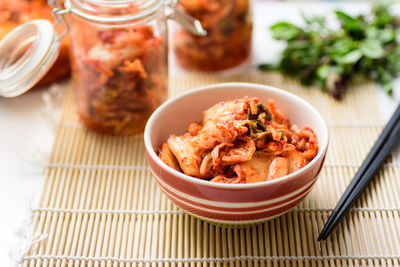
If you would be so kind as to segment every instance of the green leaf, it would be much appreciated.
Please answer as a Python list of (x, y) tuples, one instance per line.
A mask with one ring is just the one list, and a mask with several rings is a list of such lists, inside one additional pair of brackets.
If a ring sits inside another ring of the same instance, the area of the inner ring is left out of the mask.
[(385, 52), (382, 46), (381, 42), (375, 39), (366, 39), (360, 42), (360, 50), (362, 53), (364, 55), (369, 58), (375, 59), (379, 58), (383, 56)]
[(341, 11), (335, 11), (335, 13), (337, 17), (342, 24), (345, 29), (350, 32), (358, 31), (362, 31), (364, 27), (363, 22), (359, 19), (357, 19)]
[(318, 67), (316, 71), (317, 76), (320, 80), (324, 80), (325, 81), (328, 77), (330, 72), (330, 68), (329, 65), (323, 65), (319, 67)]
[(280, 22), (271, 26), (270, 29), (274, 38), (280, 40), (285, 40), (287, 41), (292, 40), (300, 36), (303, 32), (300, 28), (290, 23), (286, 22)]
[(386, 82), (388, 83), (384, 83), (380, 84), (381, 87), (387, 94), (392, 95), (393, 93), (393, 84), (390, 82)]
[(387, 56), (387, 60), (388, 62), (387, 64), (392, 75), (396, 76), (400, 74), (400, 46), (398, 46), (390, 52)]
[(359, 69), (361, 73), (370, 73), (375, 68), (374, 61), (373, 59), (364, 57), (360, 62), (360, 64)]
[(366, 35), (367, 39), (375, 39), (380, 41), (383, 43), (392, 43), (396, 41), (396, 31), (395, 31), (392, 29), (380, 29), (373, 26), (366, 28)]
[(346, 54), (342, 56), (335, 57), (334, 60), (340, 64), (353, 64), (357, 62), (362, 56), (362, 52), (361, 51), (357, 49), (358, 50), (353, 50)]
[(394, 24), (396, 19), (396, 17), (392, 15), (389, 11), (390, 7), (397, 1), (377, 1), (377, 3), (373, 6), (372, 11), (372, 12), (375, 16), (375, 18), (372, 24), (380, 28), (384, 28), (385, 26)]
[(330, 73), (330, 69), (329, 65), (325, 64), (326, 65), (322, 65), (316, 69), (316, 83), (319, 87), (324, 88), (326, 87), (326, 83)]
[(378, 38), (381, 42), (386, 43), (395, 42), (396, 40), (396, 31), (392, 29), (381, 29), (379, 34), (378, 37)]
[(339, 39), (334, 41), (330, 46), (326, 48), (327, 52), (333, 56), (341, 56), (348, 53), (349, 52), (357, 47), (356, 43), (350, 38), (342, 38), (344, 39)]
[(309, 46), (314, 46), (314, 44), (309, 40), (295, 40), (297, 41), (293, 41), (288, 44), (288, 48), (291, 49), (306, 49), (311, 47)]
[(392, 82), (392, 77), (390, 73), (385, 69), (383, 67), (379, 66), (377, 69), (377, 74), (378, 74), (375, 80), (379, 83), (383, 90), (389, 94), (392, 94), (393, 89)]

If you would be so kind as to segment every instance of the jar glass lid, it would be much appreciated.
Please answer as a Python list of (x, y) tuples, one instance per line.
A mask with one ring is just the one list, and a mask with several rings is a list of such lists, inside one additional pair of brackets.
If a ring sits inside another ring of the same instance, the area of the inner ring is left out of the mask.
[(0, 96), (7, 97), (14, 97), (23, 94), (34, 86), (48, 71), (58, 57), (59, 49), (58, 37), (53, 26), (49, 21), (42, 19), (36, 19), (23, 24), (15, 28), (0, 41)]

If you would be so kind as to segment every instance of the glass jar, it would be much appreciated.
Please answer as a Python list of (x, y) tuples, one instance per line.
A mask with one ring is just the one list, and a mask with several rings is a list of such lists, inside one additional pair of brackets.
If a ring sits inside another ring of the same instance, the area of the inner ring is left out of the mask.
[[(149, 116), (167, 97), (168, 59), (167, 18), (174, 19), (195, 34), (204, 35), (205, 33), (199, 22), (176, 9), (176, 3), (172, 1), (158, 0), (65, 0), (63, 7), (58, 0), (48, 0), (52, 6), (57, 26), (64, 24), (66, 28), (62, 34), (57, 34), (54, 25), (44, 19), (31, 21), (16, 28), (0, 42), (0, 95), (10, 97), (16, 96), (30, 89), (49, 69), (57, 57), (60, 40), (69, 30), (71, 39), (70, 52), (72, 67), (72, 83), (76, 93), (78, 114), (85, 125), (98, 132), (115, 135), (127, 135), (142, 132)], [(68, 13), (68, 18), (64, 17)]]
[(78, 114), (86, 126), (101, 133), (123, 135), (138, 133), (143, 131), (148, 118), (151, 114), (167, 97), (167, 78), (168, 74), (167, 49), (167, 29), (165, 15), (162, 9), (156, 6), (161, 4), (161, 1), (153, 1), (152, 5), (145, 6), (136, 4), (136, 1), (71, 0), (71, 7), (90, 15), (115, 18), (122, 16), (133, 16), (148, 11), (151, 15), (143, 16), (131, 21), (116, 23), (107, 23), (90, 21), (76, 14), (72, 14), (70, 19), (71, 28), (70, 33), (74, 41), (71, 50), (73, 86), (77, 94), (77, 102)]
[(185, 13), (199, 20), (201, 24), (207, 32), (207, 36), (203, 37), (196, 36), (180, 26), (175, 27), (173, 48), (178, 64), (187, 69), (203, 71), (219, 71), (229, 69), (242, 64), (248, 59), (251, 53), (252, 27), (252, 21), (250, 0), (179, 0), (179, 8)]

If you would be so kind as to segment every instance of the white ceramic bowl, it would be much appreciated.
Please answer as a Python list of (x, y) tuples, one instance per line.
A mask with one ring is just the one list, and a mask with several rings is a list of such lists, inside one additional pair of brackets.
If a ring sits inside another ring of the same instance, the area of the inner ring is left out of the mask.
[[(144, 135), (146, 149), (148, 156), (148, 161), (155, 179), (166, 196), (185, 211), (202, 219), (216, 223), (230, 225), (252, 224), (276, 217), (290, 210), (303, 200), (311, 190), (322, 168), (328, 146), (328, 129), (322, 117), (315, 108), (299, 97), (283, 90), (263, 85), (246, 83), (224, 83), (204, 87), (189, 91), (167, 101), (154, 112), (147, 123)], [(319, 151), (316, 157), (308, 164), (300, 170), (283, 177), (263, 182), (247, 184), (231, 184), (215, 183), (188, 176), (173, 169), (160, 160), (157, 154), (162, 143), (166, 141), (170, 133), (179, 135), (185, 133), (189, 124), (193, 122), (200, 122), (204, 110), (221, 101), (243, 97), (244, 96), (251, 96), (258, 97), (263, 104), (269, 99), (273, 99), (276, 105), (290, 120), (292, 124), (297, 124), (300, 128), (308, 126), (314, 130), (317, 136), (319, 144)]]

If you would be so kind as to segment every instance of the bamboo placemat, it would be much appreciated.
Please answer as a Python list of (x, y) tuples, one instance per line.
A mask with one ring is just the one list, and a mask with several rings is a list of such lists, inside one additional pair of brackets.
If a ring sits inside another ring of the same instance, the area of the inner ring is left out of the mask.
[(72, 90), (67, 91), (64, 99), (62, 117), (57, 129), (55, 141), (50, 159), (45, 169), (45, 182), (39, 205), (34, 211), (33, 234), (45, 234), (43, 240), (35, 244), (22, 259), (23, 266), (314, 266), (369, 265), (398, 266), (400, 259), (400, 204), (399, 167), (393, 158), (389, 160), (346, 218), (326, 242), (317, 243), (317, 236), (328, 216), (382, 129), (383, 123), (378, 110), (374, 86), (369, 84), (353, 88), (347, 92), (343, 101), (339, 102), (315, 89), (304, 89), (296, 83), (275, 74), (249, 74), (242, 76), (227, 78), (196, 75), (172, 78), (170, 82), (171, 94), (175, 95), (185, 90), (201, 85), (227, 81), (255, 82), (279, 87), (299, 95), (311, 103), (323, 114), (329, 127), (331, 140), (325, 166), (317, 184), (308, 197), (293, 211), (276, 219), (251, 227), (240, 229), (223, 228), (204, 222), (184, 213), (163, 195), (152, 178), (146, 160), (142, 135), (119, 138), (99, 135), (89, 131), (80, 124), (76, 115)]

